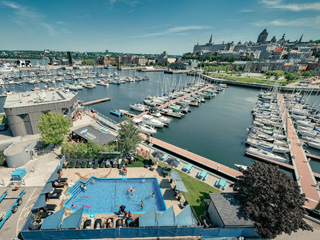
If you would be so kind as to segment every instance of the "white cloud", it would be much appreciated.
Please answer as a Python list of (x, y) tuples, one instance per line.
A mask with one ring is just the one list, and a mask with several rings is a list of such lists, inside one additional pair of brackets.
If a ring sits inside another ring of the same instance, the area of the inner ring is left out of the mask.
[(183, 36), (181, 35), (186, 35), (188, 31), (197, 30), (207, 29), (210, 27), (206, 26), (191, 25), (187, 26), (178, 26), (169, 28), (163, 31), (151, 33), (141, 34), (143, 35), (133, 36), (129, 38), (142, 38), (158, 36), (174, 35)]
[(308, 3), (301, 3), (297, 4), (293, 3), (286, 3), (282, 0), (260, 0), (260, 1), (264, 6), (268, 8), (286, 10), (298, 12), (296, 11), (304, 11), (309, 10), (316, 11), (320, 11), (320, 2)]
[(300, 26), (311, 26), (310, 24), (311, 22), (313, 27), (314, 25), (316, 28), (320, 28), (320, 16), (312, 18), (302, 18), (293, 20), (277, 19), (269, 21), (263, 20), (252, 24), (256, 26), (261, 26), (265, 27), (270, 26), (289, 26), (293, 27)]

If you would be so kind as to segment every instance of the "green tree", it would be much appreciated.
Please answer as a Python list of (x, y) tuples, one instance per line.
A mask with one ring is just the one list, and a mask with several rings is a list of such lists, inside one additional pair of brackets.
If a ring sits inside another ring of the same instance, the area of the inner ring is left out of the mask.
[(92, 59), (86, 59), (82, 61), (82, 64), (85, 65), (96, 65), (96, 61)]
[(317, 58), (320, 58), (320, 50), (317, 50), (313, 51), (313, 54), (311, 54)]
[(122, 154), (132, 151), (135, 151), (138, 145), (141, 141), (142, 139), (137, 129), (131, 119), (127, 117), (126, 121), (122, 124), (121, 125), (119, 131), (119, 147)]
[(41, 119), (38, 126), (41, 132), (41, 140), (46, 144), (50, 144), (59, 145), (63, 142), (64, 136), (68, 134), (70, 131), (70, 121), (65, 118), (62, 113), (58, 114), (55, 114), (51, 112), (47, 112), (49, 113), (43, 114), (41, 115)]
[(297, 74), (293, 73), (285, 72), (285, 78), (288, 84), (289, 83), (293, 81), (298, 79), (299, 77)]
[(307, 77), (315, 76), (318, 75), (318, 72), (313, 70), (307, 70), (309, 71), (305, 71), (302, 75), (302, 76)]
[(289, 175), (281, 171), (277, 167), (267, 164), (255, 162), (252, 167), (245, 170), (243, 169), (240, 170), (244, 175), (237, 177), (237, 180), (233, 186), (233, 190), (237, 192), (237, 196), (243, 208), (244, 213), (255, 221), (255, 227), (262, 238), (274, 238), (278, 235), (284, 233), (290, 234), (298, 229), (307, 230), (314, 230), (303, 219), (306, 212), (304, 208), (304, 204), (307, 200), (304, 194), (300, 194), (300, 188), (297, 183), (291, 179)]

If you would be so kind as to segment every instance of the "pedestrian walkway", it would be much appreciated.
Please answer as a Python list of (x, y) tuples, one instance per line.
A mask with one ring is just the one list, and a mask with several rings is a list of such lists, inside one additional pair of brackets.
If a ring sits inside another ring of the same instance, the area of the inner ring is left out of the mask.
[[(283, 112), (283, 119), (287, 119), (284, 121), (285, 127), (287, 130), (287, 137), (290, 142), (291, 153), (294, 170), (298, 183), (301, 187), (302, 192), (306, 195), (306, 197), (310, 202), (305, 202), (305, 206), (311, 209), (316, 208), (320, 200), (320, 196), (319, 192), (317, 188), (317, 183), (308, 161), (301, 143), (294, 128), (293, 123), (291, 119), (288, 115), (289, 115), (286, 108)], [(284, 100), (282, 95), (279, 95), (279, 102), (281, 106), (284, 106)]]

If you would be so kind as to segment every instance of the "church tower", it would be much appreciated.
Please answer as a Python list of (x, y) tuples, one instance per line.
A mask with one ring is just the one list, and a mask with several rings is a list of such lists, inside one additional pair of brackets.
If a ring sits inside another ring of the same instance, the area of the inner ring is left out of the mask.
[(264, 29), (259, 35), (257, 41), (258, 45), (259, 44), (265, 43), (268, 36), (268, 34), (267, 29)]
[(212, 34), (209, 40), (209, 44), (212, 44)]

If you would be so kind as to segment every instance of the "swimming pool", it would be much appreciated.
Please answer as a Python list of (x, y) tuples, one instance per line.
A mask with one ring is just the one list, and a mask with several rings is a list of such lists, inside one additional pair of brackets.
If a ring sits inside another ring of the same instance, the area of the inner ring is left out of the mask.
[[(167, 209), (159, 185), (157, 178), (102, 178), (92, 177), (85, 182), (80, 180), (67, 192), (72, 195), (65, 203), (64, 206), (74, 211), (84, 207), (84, 214), (112, 214), (120, 210), (116, 205), (126, 205), (126, 212), (131, 211), (134, 213), (143, 213), (155, 206), (158, 212), (162, 212)], [(134, 188), (133, 197), (129, 191), (130, 187)], [(144, 200), (143, 208), (141, 210), (141, 201)], [(85, 190), (80, 186), (83, 185), (87, 186)], [(155, 197), (151, 197), (152, 193), (155, 193)]]

